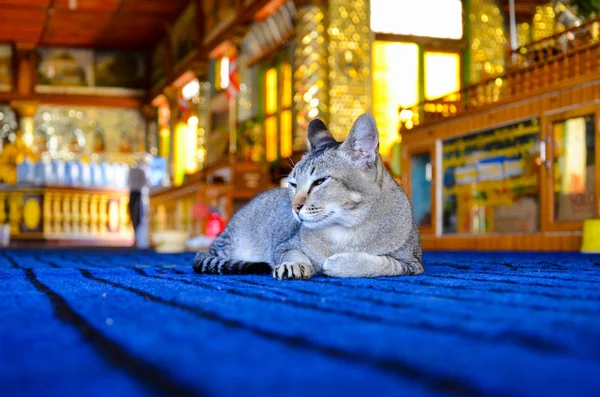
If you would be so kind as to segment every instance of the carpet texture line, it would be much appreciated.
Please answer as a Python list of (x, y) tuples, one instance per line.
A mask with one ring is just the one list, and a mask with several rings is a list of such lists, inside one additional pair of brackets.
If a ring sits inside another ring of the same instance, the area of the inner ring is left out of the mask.
[[(258, 286), (262, 288), (266, 288), (272, 291), (277, 292), (282, 292), (273, 287), (269, 285), (263, 284), (256, 282), (246, 280), (237, 277), (232, 279), (234, 280), (241, 283), (252, 286)], [(317, 293), (314, 292), (301, 289), (295, 289), (293, 290), (305, 295), (317, 297), (321, 297), (321, 295)], [(405, 308), (408, 306), (406, 305), (397, 305)], [(286, 287), (289, 285), (287, 283)], [(285, 295), (288, 296), (289, 294)], [(395, 303), (394, 306), (395, 308)]]
[(117, 343), (113, 341), (92, 325), (73, 309), (64, 298), (39, 280), (32, 269), (24, 269), (27, 280), (40, 292), (48, 298), (53, 308), (56, 318), (77, 330), (81, 336), (91, 344), (99, 354), (105, 358), (111, 365), (126, 371), (133, 375), (148, 387), (168, 396), (200, 396), (198, 392), (181, 385), (170, 379), (164, 371), (153, 365), (133, 356), (125, 350)]
[(11, 257), (8, 253), (0, 251), (0, 255), (1, 255), (6, 258), (11, 265), (11, 267), (15, 269), (19, 269), (22, 268), (16, 261), (15, 259)]
[(146, 291), (125, 285), (96, 276), (86, 269), (78, 269), (84, 277), (123, 290), (128, 291), (157, 303), (176, 308), (208, 320), (217, 322), (230, 328), (243, 330), (264, 338), (281, 343), (293, 348), (310, 350), (335, 358), (371, 366), (386, 372), (422, 383), (422, 386), (437, 391), (454, 393), (459, 395), (478, 396), (482, 395), (483, 391), (474, 386), (459, 379), (433, 374), (396, 359), (377, 359), (333, 347), (321, 345), (299, 336), (287, 336), (247, 324), (237, 320), (223, 317), (215, 313), (208, 312), (199, 307), (161, 298)]
[[(469, 302), (474, 302), (476, 300), (459, 298), (453, 296), (420, 294), (415, 292), (411, 293), (407, 293), (403, 291), (391, 290), (379, 290), (385, 292), (402, 294), (407, 295), (416, 295), (431, 296), (437, 298)], [(391, 302), (387, 302), (383, 300), (371, 297), (362, 297), (359, 299), (388, 307), (403, 309), (410, 306)], [(507, 303), (502, 303), (511, 307), (533, 309), (537, 311), (554, 312), (557, 309), (542, 307), (537, 305), (529, 306), (520, 306)], [(238, 278), (232, 278), (232, 280), (238, 281), (243, 283), (262, 287), (274, 291), (278, 290), (272, 286)], [(578, 309), (569, 309), (570, 314), (575, 314), (587, 316), (600, 314), (600, 312), (589, 311)], [(294, 284), (287, 284), (286, 289), (288, 287), (295, 292), (312, 296), (320, 296), (320, 295), (300, 289)], [(352, 286), (335, 283), (335, 284), (325, 280), (311, 279), (310, 282), (320, 282), (324, 284), (329, 284), (333, 286), (340, 286), (354, 289)], [(185, 273), (172, 268), (168, 270), (180, 275), (189, 275), (198, 276), (194, 273)], [(489, 304), (497, 304), (499, 303), (480, 299), (476, 302), (483, 302)], [(357, 286), (356, 288), (371, 290), (371, 288), (362, 288)], [(435, 314), (435, 312), (428, 311), (426, 308), (422, 310)], [(472, 317), (464, 317), (464, 319), (469, 319)]]
[[(359, 297), (344, 295), (343, 298), (353, 300), (360, 302), (367, 301), (387, 308), (404, 309), (416, 307), (413, 305), (405, 304), (401, 304), (394, 302), (390, 302), (382, 299), (364, 295)], [(284, 292), (273, 286), (251, 281), (243, 280), (239, 278), (232, 278), (237, 282), (251, 285), (266, 289), (275, 292)], [(305, 290), (297, 288), (299, 286), (295, 283), (285, 285), (286, 290), (292, 293), (304, 294)], [(472, 315), (455, 312), (451, 314), (455, 318), (459, 318), (462, 320), (469, 321), (478, 318)], [(439, 311), (431, 310), (426, 307), (422, 307), (418, 310), (433, 315), (440, 315)], [(306, 295), (311, 296), (324, 297), (321, 295), (311, 293)], [(555, 322), (553, 325), (564, 325), (568, 323)], [(569, 313), (569, 315), (573, 315), (575, 313)], [(290, 294), (285, 295), (290, 297)]]
[(46, 263), (53, 268), (55, 268), (57, 269), (62, 267), (60, 266), (54, 262), (47, 259), (40, 258), (42, 257), (38, 255), (37, 255), (33, 258), (39, 262)]
[[(505, 331), (495, 335), (487, 335), (464, 328), (441, 326), (425, 321), (421, 321), (413, 323), (402, 322), (394, 319), (379, 317), (353, 311), (330, 308), (323, 308), (313, 303), (290, 300), (289, 296), (285, 301), (272, 299), (266, 297), (262, 295), (247, 292), (243, 292), (230, 288), (224, 288), (218, 289), (201, 282), (175, 278), (150, 275), (142, 271), (137, 274), (152, 278), (180, 282), (189, 285), (218, 290), (234, 295), (252, 298), (263, 301), (285, 305), (303, 309), (307, 309), (327, 314), (331, 313), (353, 318), (357, 320), (380, 324), (384, 323), (406, 328), (418, 330), (425, 330), (438, 333), (447, 334), (451, 334), (460, 337), (465, 337), (487, 342), (508, 342), (545, 353), (565, 353), (569, 350), (565, 347), (538, 337), (520, 332), (513, 331), (509, 332)], [(226, 280), (220, 282), (227, 285)], [(228, 287), (233, 287), (230, 283)]]
[[(463, 269), (456, 269), (463, 271), (467, 274), (488, 275), (505, 277), (509, 276), (510, 277), (521, 279), (524, 281), (527, 281), (525, 279), (548, 280), (557, 281), (566, 281), (576, 283), (584, 283), (589, 284), (594, 286), (598, 285), (596, 281), (590, 281), (588, 277), (588, 279), (582, 279), (568, 278), (553, 276), (546, 276), (530, 274), (509, 274), (479, 269), (472, 269), (471, 267), (467, 267)], [(440, 264), (439, 267), (443, 267), (447, 265)], [(450, 272), (446, 272), (441, 275), (448, 274)], [(447, 266), (455, 269), (456, 267), (451, 266)]]
[[(365, 286), (345, 284), (341, 282), (330, 280), (315, 279), (305, 280), (310, 283), (316, 283), (327, 284), (353, 290), (354, 289), (358, 289), (369, 290), (392, 293), (394, 294), (427, 296), (428, 297), (445, 299), (460, 302), (482, 302), (494, 305), (500, 305), (508, 307), (521, 308), (525, 308), (537, 311), (542, 311), (555, 313), (557, 309), (556, 308), (541, 306), (536, 304), (518, 305), (511, 302), (499, 302), (495, 300), (489, 300), (478, 297), (475, 299), (452, 295), (438, 294), (426, 294), (415, 291), (406, 291), (383, 287), (376, 288), (371, 285)], [(600, 310), (596, 311), (577, 308), (577, 309), (570, 308), (567, 310), (571, 313), (575, 313), (588, 316), (595, 316), (600, 315)], [(464, 289), (462, 290), (472, 291), (468, 289)]]
[(81, 255), (76, 255), (77, 259), (83, 263), (84, 263), (95, 268), (105, 268), (105, 266), (102, 266), (95, 263), (85, 258)]
[[(385, 280), (393, 283), (417, 285), (430, 287), (433, 286), (440, 288), (444, 288), (456, 290), (484, 290), (475, 288), (469, 289), (462, 285), (455, 285), (437, 284), (430, 282), (421, 280), (417, 281), (401, 279), (391, 279), (389, 280)], [(592, 297), (584, 297), (564, 296), (547, 292), (535, 291), (525, 291), (527, 292), (520, 291), (519, 294), (540, 296), (560, 300), (570, 300), (587, 301), (591, 300), (598, 301), (600, 299)], [(485, 291), (493, 292), (501, 294), (513, 293), (516, 292), (508, 289), (494, 288), (486, 288)], [(495, 282), (492, 280), (482, 280), (485, 282)], [(462, 279), (460, 280), (467, 281)]]
[[(532, 282), (517, 282), (516, 280), (504, 279), (492, 279), (478, 278), (474, 277), (466, 278), (460, 276), (446, 275), (426, 275), (427, 278), (446, 279), (458, 280), (465, 281), (478, 281), (483, 283), (506, 284), (517, 286), (524, 286), (524, 285), (544, 288), (555, 289), (561, 289), (571, 291), (584, 291), (597, 292), (597, 288), (581, 288), (581, 286), (576, 287), (562, 286), (557, 286), (538, 283)], [(569, 299), (579, 299), (582, 297), (565, 296)]]

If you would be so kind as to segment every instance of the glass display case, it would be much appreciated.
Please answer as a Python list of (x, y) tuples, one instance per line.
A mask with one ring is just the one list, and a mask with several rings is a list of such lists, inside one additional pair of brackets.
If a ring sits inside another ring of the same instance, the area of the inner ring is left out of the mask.
[(534, 233), (540, 231), (540, 121), (536, 118), (502, 127), (484, 131), (443, 142), (442, 146), (443, 190), (442, 229), (444, 234), (469, 233)]

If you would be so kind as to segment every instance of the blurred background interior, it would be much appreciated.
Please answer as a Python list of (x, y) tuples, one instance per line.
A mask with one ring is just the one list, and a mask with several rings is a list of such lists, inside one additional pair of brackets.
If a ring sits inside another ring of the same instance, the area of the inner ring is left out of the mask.
[(1, 0), (0, 5), (0, 226), (1, 244), (130, 246), (135, 240), (129, 218), (127, 177), (131, 163), (147, 160), (150, 189), (146, 235), (159, 246), (156, 236), (168, 236), (179, 249), (197, 249), (221, 231), (232, 214), (260, 191), (283, 184), (293, 164), (305, 153), (306, 128), (312, 118), (323, 118), (336, 138), (342, 140), (357, 116), (372, 111), (380, 128), (381, 154), (390, 171), (410, 196), (426, 249), (580, 250), (584, 221), (599, 217), (600, 153), (595, 147), (600, 106), (600, 25), (598, 1), (588, 0), (286, 0)]

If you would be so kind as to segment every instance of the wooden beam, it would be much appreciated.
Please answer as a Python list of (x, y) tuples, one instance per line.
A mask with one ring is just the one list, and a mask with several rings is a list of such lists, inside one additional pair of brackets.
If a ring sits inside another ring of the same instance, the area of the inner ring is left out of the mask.
[(412, 42), (424, 47), (426, 50), (437, 49), (435, 50), (457, 51), (461, 51), (467, 47), (467, 43), (464, 39), (450, 39), (426, 37), (399, 34), (379, 33), (375, 33), (375, 40), (381, 41), (402, 42)]
[(67, 95), (45, 94), (38, 94), (33, 97), (41, 103), (61, 105), (86, 106), (110, 107), (131, 108), (140, 108), (142, 105), (142, 99), (140, 98), (113, 96), (79, 95)]
[(114, 96), (77, 95), (69, 94), (41, 94), (37, 93), (27, 96), (22, 96), (15, 92), (0, 92), (0, 102), (7, 103), (13, 101), (27, 100), (30, 101), (36, 101), (43, 104), (70, 105), (75, 106), (88, 106), (111, 107), (134, 108), (140, 108), (142, 104), (142, 98)]
[(46, 10), (46, 16), (45, 18), (43, 27), (38, 38), (37, 43), (38, 43), (42, 42), (45, 35), (46, 35), (49, 23), (50, 20), (54, 12), (54, 5), (56, 0), (50, 0), (48, 4), (48, 6)]

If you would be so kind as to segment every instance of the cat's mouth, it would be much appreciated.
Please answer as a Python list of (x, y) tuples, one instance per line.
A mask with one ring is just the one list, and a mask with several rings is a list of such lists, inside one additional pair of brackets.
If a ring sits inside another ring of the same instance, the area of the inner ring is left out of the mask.
[(305, 226), (309, 228), (316, 228), (322, 225), (330, 222), (333, 212), (326, 212), (319, 216), (314, 216), (308, 217), (300, 215), (297, 215), (298, 220)]

